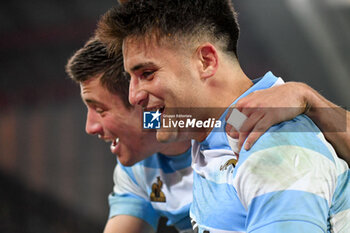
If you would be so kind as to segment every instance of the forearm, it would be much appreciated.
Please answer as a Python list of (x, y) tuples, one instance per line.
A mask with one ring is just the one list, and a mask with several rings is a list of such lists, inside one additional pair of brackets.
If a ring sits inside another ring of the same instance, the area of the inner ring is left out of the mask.
[(349, 165), (350, 163), (350, 113), (344, 109), (332, 103), (326, 99), (314, 90), (308, 86), (304, 84), (302, 89), (305, 89), (305, 96), (307, 104), (307, 108), (306, 114), (314, 121), (324, 134), (328, 141), (332, 144), (336, 151), (339, 156), (346, 160)]

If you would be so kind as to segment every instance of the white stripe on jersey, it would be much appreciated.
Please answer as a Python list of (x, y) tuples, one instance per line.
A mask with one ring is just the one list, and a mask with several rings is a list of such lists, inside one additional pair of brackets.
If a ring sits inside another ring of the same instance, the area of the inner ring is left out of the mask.
[(347, 171), (348, 171), (349, 167), (347, 163), (343, 160), (338, 157), (334, 149), (331, 144), (327, 141), (322, 133), (319, 133), (317, 136), (326, 146), (331, 153), (335, 161), (337, 169), (337, 176), (341, 175), (342, 174)]
[[(179, 210), (188, 204), (192, 203), (193, 198), (189, 190), (192, 191), (193, 179), (193, 171), (191, 167), (188, 167), (183, 169), (178, 170), (174, 173), (165, 173), (158, 169), (149, 168), (145, 168), (145, 174), (152, 174), (156, 170), (160, 176), (162, 181), (163, 181), (163, 185), (161, 189), (167, 199), (172, 201), (167, 201), (167, 204), (159, 202), (150, 202), (155, 209), (163, 211), (171, 212)], [(152, 188), (152, 184), (155, 183), (155, 179), (151, 180), (147, 180), (148, 183), (147, 186)], [(139, 182), (145, 182), (142, 178), (137, 176), (136, 179)]]
[[(250, 155), (244, 163), (239, 167), (234, 181), (234, 185), (241, 200), (244, 207), (248, 207), (253, 198), (271, 192), (285, 190), (299, 190), (315, 194), (327, 200), (328, 204), (331, 204), (333, 194), (336, 187), (336, 176), (337, 171), (334, 164), (325, 156), (315, 151), (301, 147), (289, 145), (278, 146), (258, 151)], [(285, 173), (289, 175), (284, 176), (280, 175)]]
[[(140, 185), (135, 184), (133, 180), (129, 176), (120, 166), (116, 166), (114, 174), (115, 179), (114, 180), (115, 184), (114, 188), (114, 192), (120, 195), (130, 193), (134, 193), (147, 200), (151, 199), (145, 191), (151, 187), (156, 181), (156, 177), (160, 176), (163, 183), (162, 189), (161, 189), (168, 201), (166, 203), (160, 202), (150, 202), (155, 209), (168, 212), (176, 211), (191, 203), (193, 198), (191, 194), (193, 181), (193, 171), (191, 167), (184, 168), (173, 173), (163, 173), (160, 169), (148, 168), (141, 166), (136, 166), (132, 167), (136, 182)], [(147, 174), (147, 176), (141, 176), (138, 174)], [(137, 170), (143, 169), (142, 173)]]
[(113, 190), (115, 193), (120, 195), (128, 193), (133, 193), (147, 200), (149, 199), (148, 194), (136, 184), (134, 182), (124, 170), (117, 164), (116, 168), (115, 168), (113, 177), (114, 181), (114, 186)]
[(233, 167), (228, 167), (224, 170), (232, 170), (232, 172), (220, 172), (220, 168), (230, 159), (237, 159), (232, 150), (220, 149), (211, 150), (207, 150), (201, 151), (199, 143), (192, 143), (192, 167), (195, 172), (206, 179), (215, 183), (220, 184), (226, 183), (233, 184)]
[(347, 209), (336, 214), (330, 218), (330, 222), (332, 226), (331, 229), (332, 229), (331, 232), (334, 233), (348, 233), (348, 232), (350, 228), (350, 221), (349, 223), (350, 215), (350, 209)]
[(279, 86), (285, 83), (281, 77), (278, 77), (276, 81), (271, 87), (278, 86)]

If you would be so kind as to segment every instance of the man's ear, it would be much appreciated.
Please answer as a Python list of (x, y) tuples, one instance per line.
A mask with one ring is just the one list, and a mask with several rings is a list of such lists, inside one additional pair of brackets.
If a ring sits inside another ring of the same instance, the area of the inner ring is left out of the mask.
[(218, 68), (218, 61), (219, 63), (218, 56), (218, 52), (215, 47), (210, 43), (206, 43), (199, 46), (196, 51), (197, 64), (199, 69), (198, 70), (200, 74), (201, 79), (206, 79), (212, 77), (216, 72)]

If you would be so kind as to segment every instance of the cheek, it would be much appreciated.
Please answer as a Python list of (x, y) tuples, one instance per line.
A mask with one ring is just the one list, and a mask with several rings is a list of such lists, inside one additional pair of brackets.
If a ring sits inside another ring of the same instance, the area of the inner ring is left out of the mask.
[(126, 129), (128, 132), (128, 133), (137, 138), (141, 136), (142, 130), (141, 125), (142, 127), (142, 122), (141, 118), (135, 117), (130, 117), (125, 119), (125, 121), (127, 121), (125, 125)]
[(153, 95), (157, 97), (162, 95), (166, 90), (167, 89), (166, 85), (167, 83), (165, 78), (163, 77), (165, 76), (157, 75), (150, 83), (149, 81), (147, 88), (144, 89), (151, 95)]
[(110, 116), (111, 117), (107, 117), (103, 118), (102, 122), (104, 129), (114, 133), (119, 132), (122, 127), (123, 129), (123, 125), (122, 125), (120, 120), (119, 120), (114, 117)]
[(169, 75), (160, 77), (156, 80), (153, 83), (151, 89), (150, 88), (149, 94), (153, 96), (157, 99), (162, 99), (166, 101), (167, 101), (170, 96), (175, 95), (173, 94), (179, 92), (178, 85), (178, 80), (173, 76), (169, 74)]

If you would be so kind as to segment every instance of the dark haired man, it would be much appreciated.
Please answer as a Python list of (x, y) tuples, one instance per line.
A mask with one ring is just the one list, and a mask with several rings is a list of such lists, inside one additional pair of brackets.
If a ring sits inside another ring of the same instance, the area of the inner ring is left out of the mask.
[(192, 185), (193, 179), (191, 166), (190, 145), (189, 141), (167, 144), (157, 142), (154, 132), (143, 132), (141, 128), (141, 106), (131, 107), (128, 101), (128, 91), (129, 79), (123, 75), (123, 62), (121, 52), (116, 55), (108, 55), (105, 46), (93, 37), (79, 50), (71, 57), (66, 67), (67, 72), (72, 79), (80, 84), (82, 98), (87, 107), (86, 132), (93, 135), (98, 135), (100, 139), (111, 142), (111, 152), (116, 154), (119, 162), (115, 168), (114, 177), (115, 184), (113, 193), (109, 197), (110, 211), (109, 218), (104, 233), (143, 233), (156, 232), (159, 216), (167, 216), (169, 225), (173, 225), (181, 232), (192, 232), (189, 216), (189, 206), (192, 200)]
[[(347, 164), (337, 157), (333, 149), (310, 119), (303, 115), (272, 127), (259, 139), (249, 151), (241, 150), (237, 161), (237, 157), (230, 148), (223, 128), (210, 131), (187, 131), (179, 127), (173, 131), (157, 130), (157, 139), (161, 141), (179, 141), (189, 139), (195, 139), (192, 149), (192, 166), (194, 170), (194, 198), (190, 213), (195, 231), (202, 232), (322, 232), (330, 231), (345, 232), (350, 230), (349, 171)], [(234, 11), (229, 1), (217, 0), (162, 0), (134, 0), (108, 12), (99, 24), (99, 37), (113, 47), (118, 48), (123, 43), (124, 67), (131, 76), (129, 99), (133, 105), (141, 105), (147, 109), (159, 109), (165, 115), (175, 108), (201, 108), (200, 117), (210, 119), (220, 119), (223, 123), (228, 109), (214, 112), (211, 108), (226, 108), (241, 98), (256, 90), (269, 88), (282, 82), (270, 72), (260, 79), (253, 82), (246, 76), (240, 67), (237, 58), (236, 48), (239, 31)]]

